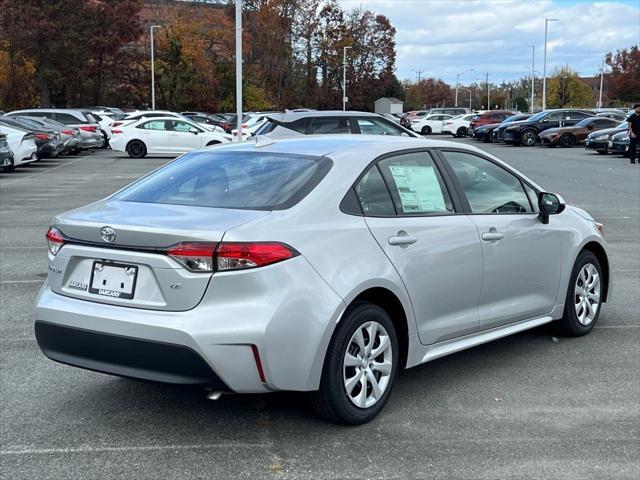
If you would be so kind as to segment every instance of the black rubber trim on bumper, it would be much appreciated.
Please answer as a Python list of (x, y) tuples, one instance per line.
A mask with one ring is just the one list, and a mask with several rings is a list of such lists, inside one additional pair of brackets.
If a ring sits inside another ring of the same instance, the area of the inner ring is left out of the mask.
[(231, 391), (228, 387), (195, 351), (185, 346), (106, 333), (55, 324), (43, 321), (35, 321), (35, 333), (40, 348), (47, 357), (58, 362), (95, 371), (121, 376), (175, 384), (200, 385), (223, 391)]

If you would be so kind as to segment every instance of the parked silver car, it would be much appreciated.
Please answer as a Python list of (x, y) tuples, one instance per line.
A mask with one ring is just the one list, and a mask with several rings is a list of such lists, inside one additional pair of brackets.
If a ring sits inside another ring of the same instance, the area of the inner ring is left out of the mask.
[(10, 112), (5, 115), (10, 116), (46, 117), (72, 127), (80, 129), (80, 148), (85, 149), (102, 147), (104, 140), (98, 122), (88, 113), (75, 109), (27, 109)]
[(316, 411), (333, 421), (353, 425), (371, 420), (387, 402), (399, 369), (410, 367), (486, 342), (557, 320), (564, 333), (578, 337), (591, 331), (611, 290), (609, 263), (601, 225), (581, 209), (570, 206), (496, 158), (472, 147), (449, 142), (397, 137), (353, 135), (304, 137), (275, 141), (266, 139), (193, 152), (181, 157), (101, 201), (56, 216), (47, 234), (49, 273), (37, 299), (35, 332), (43, 353), (55, 361), (116, 375), (208, 387), (214, 399), (222, 392), (310, 391)]

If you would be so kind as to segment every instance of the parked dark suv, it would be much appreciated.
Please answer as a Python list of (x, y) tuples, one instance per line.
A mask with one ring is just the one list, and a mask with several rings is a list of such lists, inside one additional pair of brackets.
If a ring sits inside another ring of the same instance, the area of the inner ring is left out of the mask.
[(504, 130), (503, 136), (505, 143), (513, 145), (531, 146), (535, 145), (538, 140), (538, 134), (542, 131), (547, 129), (574, 125), (581, 120), (585, 118), (595, 116), (595, 114), (587, 110), (569, 109), (560, 109), (556, 110), (547, 110), (534, 115), (525, 121), (514, 122)]

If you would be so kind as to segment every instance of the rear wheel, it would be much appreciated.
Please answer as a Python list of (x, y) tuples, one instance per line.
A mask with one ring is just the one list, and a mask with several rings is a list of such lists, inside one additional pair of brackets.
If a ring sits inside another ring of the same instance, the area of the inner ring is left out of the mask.
[(582, 251), (576, 261), (570, 279), (565, 303), (565, 307), (563, 316), (559, 323), (563, 333), (569, 336), (581, 336), (590, 332), (597, 322), (601, 307), (601, 297), (604, 286), (601, 267), (597, 258), (592, 252)]
[(10, 159), (10, 163), (7, 165), (3, 167), (0, 167), (0, 173), (3, 172), (9, 172), (15, 169), (15, 163), (13, 155)]
[(521, 135), (521, 142), (520, 140), (521, 145), (526, 146), (534, 146), (536, 142), (536, 139), (537, 135), (535, 131), (531, 130), (525, 130)]
[(128, 154), (131, 158), (143, 158), (147, 153), (147, 149), (145, 145), (142, 141), (137, 140), (133, 140), (127, 145), (126, 150)]
[(424, 126), (421, 130), (421, 134), (424, 135), (428, 135), (432, 133), (432, 129), (428, 126)]
[(353, 425), (365, 423), (371, 420), (382, 410), (388, 399), (396, 377), (399, 360), (398, 342), (394, 326), (387, 312), (376, 305), (364, 302), (355, 304), (340, 322), (327, 351), (319, 391), (312, 394), (312, 406), (319, 415), (335, 423)]
[(575, 138), (573, 135), (569, 134), (563, 134), (560, 138), (558, 142), (561, 147), (566, 148), (572, 147), (575, 143)]
[(463, 127), (459, 127), (456, 133), (457, 138), (458, 137), (465, 137), (467, 134), (467, 128)]

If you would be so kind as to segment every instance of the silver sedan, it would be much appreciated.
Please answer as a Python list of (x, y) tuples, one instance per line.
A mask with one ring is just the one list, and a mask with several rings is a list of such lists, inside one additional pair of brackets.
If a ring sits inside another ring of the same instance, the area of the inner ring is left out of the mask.
[(408, 368), (489, 341), (554, 321), (566, 335), (578, 336), (590, 333), (611, 290), (609, 262), (601, 225), (581, 209), (570, 206), (496, 158), (477, 149), (450, 142), (383, 136), (352, 135), (266, 140), (193, 152), (181, 157), (101, 201), (56, 216), (47, 234), (49, 275), (37, 298), (35, 330), (41, 350), (52, 360), (100, 372), (164, 382), (203, 385), (214, 399), (224, 392), (308, 391), (318, 413), (337, 423), (358, 424), (374, 418), (388, 401), (399, 368)]

